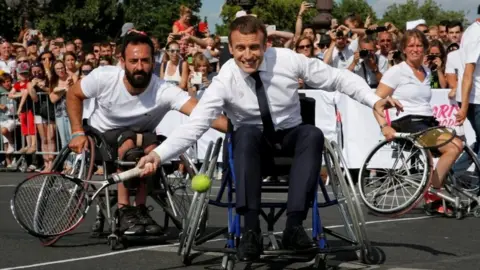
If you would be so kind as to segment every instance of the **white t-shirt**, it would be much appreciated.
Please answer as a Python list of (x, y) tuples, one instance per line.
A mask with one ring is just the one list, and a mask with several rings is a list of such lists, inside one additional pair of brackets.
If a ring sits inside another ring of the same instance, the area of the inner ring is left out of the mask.
[[(472, 90), (470, 96), (470, 103), (476, 104), (480, 104), (480, 22), (475, 22), (466, 29), (463, 35), (459, 50), (461, 67), (463, 67), (462, 74), (461, 78), (463, 79), (463, 71), (466, 64), (472, 63), (476, 64), (475, 70), (473, 74)], [(459, 80), (458, 89), (460, 89), (457, 93), (461, 91), (461, 81), (459, 75)], [(461, 93), (457, 94), (457, 100), (459, 100), (459, 95), (461, 98)]]
[(88, 120), (89, 125), (103, 132), (110, 130), (127, 127), (136, 132), (153, 132), (168, 111), (172, 110), (179, 110), (189, 99), (188, 93), (179, 88), (160, 79), (156, 76), (152, 76), (149, 86), (142, 94), (134, 96), (128, 92), (123, 81), (125, 70), (115, 66), (106, 66), (95, 69), (87, 76), (81, 80), (81, 85), (84, 95), (89, 99), (94, 98), (94, 108)]
[(390, 120), (395, 120), (410, 115), (433, 116), (433, 112), (430, 103), (432, 95), (430, 84), (431, 71), (427, 67), (423, 66), (426, 73), (424, 81), (422, 82), (416, 77), (411, 67), (403, 61), (401, 63), (392, 67), (386, 71), (381, 80), (382, 83), (394, 89), (392, 97), (400, 101), (403, 106), (404, 111), (397, 116), (396, 115), (396, 110), (392, 110), (390, 114)]
[[(446, 67), (445, 70), (445, 74), (452, 74), (456, 75), (458, 82), (456, 91), (457, 90), (461, 88), (458, 88), (458, 87), (463, 74), (464, 69), (461, 63), (460, 56), (460, 52), (461, 51), (458, 50), (451, 52), (447, 55)], [(457, 100), (459, 101), (458, 97), (459, 98), (461, 98), (461, 90), (457, 92)]]

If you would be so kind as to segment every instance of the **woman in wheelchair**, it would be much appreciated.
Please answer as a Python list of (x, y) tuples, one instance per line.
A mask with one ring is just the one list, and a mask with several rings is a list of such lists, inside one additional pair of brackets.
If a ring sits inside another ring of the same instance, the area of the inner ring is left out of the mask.
[[(398, 100), (402, 103), (404, 109), (403, 113), (397, 115), (397, 119), (392, 121), (390, 126), (386, 119), (374, 112), (375, 117), (380, 125), (381, 131), (387, 140), (393, 140), (396, 132), (415, 133), (439, 125), (433, 115), (433, 111), (430, 102), (432, 94), (432, 90), (430, 86), (430, 69), (422, 65), (428, 45), (428, 41), (423, 33), (417, 30), (407, 30), (400, 43), (401, 49), (405, 57), (405, 61), (391, 68), (384, 74), (376, 92), (378, 96), (385, 98), (390, 96)], [(461, 153), (464, 145), (460, 139), (456, 138), (449, 143), (435, 150), (439, 152), (440, 157), (432, 176), (431, 182), (432, 188), (441, 189), (443, 186), (443, 182), (454, 163)], [(427, 193), (425, 197), (426, 201), (427, 207), (435, 212), (448, 215), (452, 214), (452, 210), (450, 206), (444, 209), (441, 198), (431, 193)], [(396, 117), (390, 114), (391, 118)]]

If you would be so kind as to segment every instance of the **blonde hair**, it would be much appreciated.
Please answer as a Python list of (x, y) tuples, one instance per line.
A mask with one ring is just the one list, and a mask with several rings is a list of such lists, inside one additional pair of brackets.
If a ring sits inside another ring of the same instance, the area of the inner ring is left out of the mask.
[(182, 16), (186, 14), (192, 14), (192, 10), (188, 7), (184, 5), (181, 5), (180, 8), (180, 15)]
[(193, 65), (194, 71), (197, 71), (200, 66), (202, 65), (206, 65), (207, 67), (207, 71), (210, 72), (212, 71), (212, 68), (209, 62), (209, 61), (203, 53), (199, 52), (193, 56)]

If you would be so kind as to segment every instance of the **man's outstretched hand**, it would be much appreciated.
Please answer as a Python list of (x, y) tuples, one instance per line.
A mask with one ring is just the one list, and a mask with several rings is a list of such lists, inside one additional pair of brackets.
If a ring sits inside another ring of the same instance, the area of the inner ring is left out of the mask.
[(156, 153), (152, 151), (147, 155), (141, 158), (137, 165), (137, 167), (141, 169), (142, 171), (140, 177), (145, 177), (154, 174), (161, 163), (160, 158)]
[(386, 117), (384, 111), (391, 108), (396, 108), (397, 110), (397, 115), (401, 112), (403, 112), (403, 105), (397, 100), (390, 97), (388, 97), (378, 101), (374, 104), (374, 108), (373, 108), (376, 113), (382, 117)]

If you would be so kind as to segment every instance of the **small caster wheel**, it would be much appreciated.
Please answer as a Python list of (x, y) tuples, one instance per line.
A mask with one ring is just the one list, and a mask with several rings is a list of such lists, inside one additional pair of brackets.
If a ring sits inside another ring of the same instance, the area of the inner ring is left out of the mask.
[(463, 219), (464, 215), (462, 210), (457, 210), (455, 214), (456, 219), (459, 220)]
[(122, 239), (117, 236), (109, 236), (107, 241), (112, 251), (122, 250), (126, 248), (126, 246), (122, 240)]
[(480, 208), (475, 208), (473, 211), (473, 213), (474, 217), (479, 218), (480, 218)]
[(327, 255), (321, 254), (317, 254), (315, 257), (314, 263), (313, 265), (313, 269), (320, 270), (325, 270), (327, 269), (326, 256)]
[(372, 252), (365, 248), (361, 249), (362, 250), (357, 251), (357, 255), (359, 256), (359, 260), (363, 263), (369, 265), (375, 264), (376, 259)]
[(192, 262), (191, 258), (188, 256), (183, 255), (182, 258), (182, 262), (184, 266), (190, 266)]
[(234, 260), (231, 259), (227, 261), (227, 265), (226, 270), (233, 270), (235, 266)]

